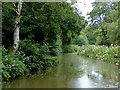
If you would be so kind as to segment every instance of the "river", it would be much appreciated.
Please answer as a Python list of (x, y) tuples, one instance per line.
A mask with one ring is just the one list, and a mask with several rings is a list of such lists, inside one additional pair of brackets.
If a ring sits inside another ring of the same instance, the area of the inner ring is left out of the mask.
[(58, 57), (59, 63), (57, 66), (50, 67), (45, 70), (37, 71), (39, 72), (34, 72), (30, 74), (27, 74), (24, 76), (16, 78), (17, 79), (9, 80), (11, 81), (4, 84), (3, 83), (3, 88), (118, 88), (118, 67), (112, 64), (110, 64), (103, 62), (99, 60), (95, 60), (91, 59), (81, 56), (80, 56), (75, 53), (64, 53), (66, 54), (62, 54)]

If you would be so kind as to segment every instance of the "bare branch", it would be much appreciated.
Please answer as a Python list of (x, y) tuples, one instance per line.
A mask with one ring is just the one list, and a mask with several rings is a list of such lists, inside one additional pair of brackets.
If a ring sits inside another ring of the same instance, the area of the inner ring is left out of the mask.
[(39, 9), (41, 10), (46, 4), (46, 3)]
[(13, 6), (16, 8), (15, 2), (14, 4), (12, 1)]

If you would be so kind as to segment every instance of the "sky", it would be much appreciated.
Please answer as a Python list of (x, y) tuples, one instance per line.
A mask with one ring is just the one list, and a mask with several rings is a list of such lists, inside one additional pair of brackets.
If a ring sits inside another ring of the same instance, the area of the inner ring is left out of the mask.
[[(82, 12), (82, 16), (86, 16), (85, 17), (86, 20), (88, 16), (87, 17), (87, 13), (91, 11), (93, 8), (91, 3), (95, 1), (96, 0), (77, 0), (77, 4), (76, 5), (78, 9)], [(67, 1), (70, 2), (70, 0)]]
[(77, 6), (80, 11), (81, 11), (83, 16), (85, 16), (86, 20), (88, 16), (87, 17), (87, 13), (91, 11), (93, 8), (91, 3), (95, 1), (96, 0), (77, 0)]

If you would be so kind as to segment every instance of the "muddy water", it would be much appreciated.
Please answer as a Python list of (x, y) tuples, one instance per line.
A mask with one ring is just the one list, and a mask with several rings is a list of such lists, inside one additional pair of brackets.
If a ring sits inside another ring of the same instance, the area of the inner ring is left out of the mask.
[(118, 67), (114, 65), (102, 62), (102, 61), (93, 60), (85, 57), (79, 56), (74, 53), (75, 54), (65, 53), (67, 54), (62, 54), (58, 57), (59, 63), (57, 66), (51, 67), (45, 70), (37, 72), (32, 73), (24, 76), (25, 77), (20, 77), (13, 80), (3, 85), (3, 88), (117, 88), (118, 86)]

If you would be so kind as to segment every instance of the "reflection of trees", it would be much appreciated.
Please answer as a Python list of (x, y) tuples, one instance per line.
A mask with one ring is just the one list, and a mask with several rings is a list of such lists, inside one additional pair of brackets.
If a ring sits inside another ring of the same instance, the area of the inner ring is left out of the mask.
[(57, 70), (57, 76), (58, 74), (60, 78), (65, 80), (69, 80), (73, 78), (80, 78), (80, 75), (83, 76), (84, 72), (82, 68), (79, 68), (81, 63), (77, 56), (78, 55), (70, 54), (63, 54), (60, 61), (60, 65), (58, 65)]

